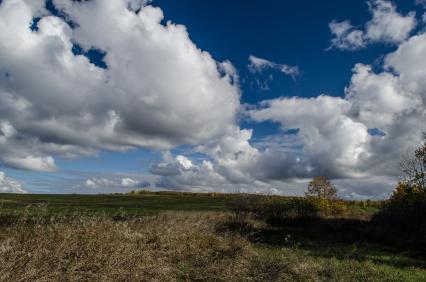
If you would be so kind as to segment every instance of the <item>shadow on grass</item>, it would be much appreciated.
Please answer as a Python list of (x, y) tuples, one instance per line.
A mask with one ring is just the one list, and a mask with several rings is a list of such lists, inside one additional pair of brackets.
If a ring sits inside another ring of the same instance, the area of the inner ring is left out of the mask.
[(393, 267), (404, 268), (411, 267), (426, 268), (426, 257), (424, 249), (404, 247), (393, 244), (387, 244), (369, 236), (372, 228), (370, 221), (363, 219), (339, 218), (313, 218), (309, 219), (296, 219), (284, 221), (277, 224), (256, 226), (245, 220), (231, 220), (218, 227), (219, 232), (235, 232), (245, 237), (253, 243), (276, 248), (281, 247), (296, 248), (303, 251), (308, 252), (310, 256), (321, 258), (335, 258), (341, 260), (373, 261), (373, 263), (386, 264)]

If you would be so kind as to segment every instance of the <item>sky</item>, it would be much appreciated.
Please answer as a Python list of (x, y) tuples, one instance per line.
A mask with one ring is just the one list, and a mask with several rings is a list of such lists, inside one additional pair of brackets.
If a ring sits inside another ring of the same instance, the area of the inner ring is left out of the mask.
[(380, 199), (388, 197), (401, 176), (399, 165), (400, 159), (420, 144), (422, 131), (426, 131), (426, 0), (398, 1), (373, 0), (365, 1), (283, 1), (109, 0), (72, 1), (68, 0), (1, 0), (0, 5), (0, 192), (25, 193), (98, 193), (125, 192), (137, 189), (190, 191), (245, 192), (290, 195), (302, 195), (313, 177), (323, 175), (331, 178), (343, 199)]

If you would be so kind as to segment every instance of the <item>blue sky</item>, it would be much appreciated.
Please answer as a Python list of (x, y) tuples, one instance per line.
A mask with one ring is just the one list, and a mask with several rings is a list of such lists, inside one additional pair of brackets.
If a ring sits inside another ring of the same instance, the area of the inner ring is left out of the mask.
[[(372, 64), (380, 69), (380, 61), (385, 54), (397, 48), (386, 44), (377, 44), (356, 52), (349, 52), (337, 50), (326, 50), (330, 45), (331, 34), (328, 25), (333, 20), (342, 21), (349, 18), (354, 25), (362, 26), (371, 16), (367, 8), (367, 2), (358, 0), (338, 1), (331, 0), (323, 1), (218, 1), (211, 2), (191, 0), (175, 1), (161, 1), (153, 1), (153, 5), (161, 7), (165, 15), (165, 21), (169, 20), (186, 26), (192, 39), (198, 47), (209, 52), (218, 60), (229, 60), (237, 67), (242, 79), (242, 102), (252, 104), (267, 99), (285, 96), (313, 97), (323, 93), (333, 96), (343, 96), (345, 87), (349, 84), (353, 66), (357, 63)], [(280, 62), (299, 66), (304, 74), (294, 80), (275, 71), (269, 72), (264, 78), (271, 74), (275, 77), (267, 85), (271, 88), (267, 90), (261, 89), (247, 68), (248, 58), (252, 54), (276, 62)], [(243, 125), (254, 129), (254, 136), (259, 137), (273, 133), (278, 129), (278, 125), (268, 122), (259, 124), (243, 121)], [(395, 1), (401, 14), (415, 10), (421, 16), (422, 8), (413, 1)]]
[[(0, 182), (3, 191), (17, 191), (15, 187), (34, 193), (99, 193), (130, 190), (148, 186), (152, 189), (234, 192), (236, 188), (251, 192), (289, 194), (302, 194), (312, 176), (323, 174), (335, 180), (343, 198), (379, 198), (388, 195), (399, 176), (397, 164), (402, 153), (418, 144), (424, 121), (423, 73), (417, 70), (426, 66), (424, 59), (408, 61), (423, 54), (424, 10), (423, 1), (334, 1), (198, 1), (194, 0), (162, 1), (114, 0), (107, 4), (94, 0), (82, 3), (65, 0), (43, 1), (4, 1), (0, 2), (0, 38), (10, 41), (0, 45), (0, 100), (4, 114), (0, 114), (0, 149), (3, 177)], [(26, 105), (21, 110), (13, 108), (21, 102)], [(11, 40), (13, 34), (18, 34), (19, 40)], [(15, 104), (7, 104), (11, 96)]]
[[(362, 26), (371, 17), (368, 11), (366, 2), (354, 0), (344, 1), (218, 1), (211, 2), (183, 0), (178, 2), (174, 1), (153, 1), (154, 5), (161, 7), (165, 15), (165, 20), (169, 20), (186, 26), (192, 39), (198, 47), (209, 52), (218, 60), (229, 60), (237, 67), (241, 74), (248, 82), (243, 84), (243, 102), (251, 103), (284, 95), (291, 96), (316, 96), (320, 93), (326, 93), (333, 96), (342, 96), (344, 87), (348, 85), (354, 64), (359, 62), (370, 64), (396, 47), (379, 44), (357, 52), (344, 52), (337, 50), (325, 51), (330, 45), (331, 34), (328, 25), (334, 18), (339, 21), (350, 19), (354, 25)], [(304, 74), (294, 82), (288, 77), (275, 73), (275, 78), (271, 86), (271, 91), (260, 91), (255, 87), (250, 87), (250, 81), (254, 78), (247, 72), (248, 58), (250, 54), (273, 61), (299, 66)], [(417, 9), (420, 15), (422, 10), (412, 1), (396, 1), (399, 10), (403, 13)]]

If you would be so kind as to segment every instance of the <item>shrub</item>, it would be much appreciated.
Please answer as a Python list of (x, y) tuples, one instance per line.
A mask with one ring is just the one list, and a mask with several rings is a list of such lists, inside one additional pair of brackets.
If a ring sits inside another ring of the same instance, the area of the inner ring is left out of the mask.
[(374, 236), (378, 239), (394, 243), (405, 244), (413, 246), (426, 248), (426, 191), (418, 187), (412, 186), (405, 182), (400, 182), (390, 198), (390, 199), (384, 206), (380, 213), (377, 214), (373, 220), (374, 228)]
[(408, 244), (413, 246), (426, 248), (426, 132), (423, 135), (423, 142), (418, 149), (416, 149), (413, 156), (405, 158), (401, 163), (402, 171), (404, 174), (404, 180), (400, 182), (380, 213), (374, 218), (375, 228), (375, 236), (379, 235), (380, 238), (390, 241)]
[(256, 195), (242, 194), (228, 201), (228, 207), (233, 212), (237, 219), (241, 219), (248, 215), (261, 219), (270, 224), (275, 225), (290, 221), (315, 218), (321, 216), (335, 216), (347, 214), (347, 206), (345, 202), (341, 200), (333, 200), (324, 198), (308, 197), (309, 198), (293, 197), (266, 196)]
[(327, 216), (334, 216), (343, 215), (347, 213), (347, 206), (345, 202), (341, 200), (332, 200), (324, 198), (320, 198), (310, 197), (306, 199), (314, 206), (319, 213), (320, 215)]
[(237, 216), (243, 216), (248, 214), (255, 213), (259, 208), (261, 200), (261, 196), (246, 194), (240, 194), (233, 197), (227, 201), (227, 205), (230, 210)]
[(275, 199), (271, 198), (260, 208), (258, 213), (267, 223), (272, 224), (279, 224), (287, 221), (305, 219), (317, 217), (319, 212), (317, 207), (311, 202), (305, 199), (301, 198), (292, 198), (288, 200), (283, 200)]
[(312, 202), (307, 199), (294, 197), (292, 198), (286, 198), (275, 196), (245, 195), (240, 195), (227, 203), (231, 211), (233, 211), (237, 218), (249, 215), (253, 216), (256, 218), (264, 220), (268, 223), (273, 224), (278, 224), (290, 220), (310, 218), (316, 217), (319, 213), (317, 206)]

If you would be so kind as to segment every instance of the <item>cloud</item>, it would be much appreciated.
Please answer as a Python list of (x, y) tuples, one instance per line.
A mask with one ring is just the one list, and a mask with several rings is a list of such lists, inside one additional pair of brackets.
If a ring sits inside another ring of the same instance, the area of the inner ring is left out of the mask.
[(242, 130), (235, 127), (231, 134), (210, 141), (202, 145), (197, 146), (193, 150), (198, 153), (207, 156), (201, 162), (195, 163), (185, 156), (179, 155), (174, 158), (169, 154), (165, 154), (163, 162), (153, 165), (151, 172), (161, 176), (161, 179), (157, 182), (156, 186), (172, 189), (178, 189), (210, 191), (214, 190), (226, 192), (233, 192), (237, 187), (244, 186), (250, 189), (246, 191), (256, 191), (260, 186), (269, 187), (268, 184), (262, 183), (252, 176), (246, 168), (256, 162), (256, 158), (258, 153), (257, 149), (253, 148), (248, 142), (252, 134), (251, 130)]
[[(355, 197), (385, 197), (393, 187), (399, 172), (398, 161), (403, 153), (419, 145), (421, 131), (426, 130), (426, 126), (422, 121), (426, 120), (425, 103), (426, 83), (424, 79), (426, 75), (424, 68), (426, 55), (426, 34), (420, 34), (399, 41), (393, 37), (394, 44), (399, 44), (398, 49), (384, 57), (383, 71), (375, 73), (371, 66), (363, 64), (355, 65), (350, 83), (346, 89), (343, 97), (332, 97), (324, 94), (317, 97), (307, 98), (296, 97), (280, 98), (264, 101), (253, 107), (248, 107), (247, 114), (256, 122), (272, 121), (279, 123), (283, 133), (255, 140), (252, 139), (252, 130), (239, 128), (235, 123), (228, 126), (226, 134), (210, 138), (193, 147), (193, 151), (205, 157), (199, 162), (189, 156), (178, 155), (174, 157), (169, 153), (164, 154), (163, 161), (152, 165), (151, 172), (159, 177), (155, 182), (156, 186), (171, 189), (201, 191), (218, 191), (231, 192), (238, 191), (286, 193), (300, 193), (304, 190), (309, 179), (316, 175), (326, 175), (334, 179), (339, 186), (341, 195), (348, 198)], [(267, 69), (282, 70), (282, 65), (251, 55), (249, 68), (253, 72), (261, 72)], [(372, 4), (371, 9), (377, 9), (376, 22), (374, 11), (371, 26), (380, 26), (380, 21), (385, 19), (382, 13), (388, 12), (390, 18), (396, 17), (396, 10), (388, 9), (383, 1), (377, 1)], [(348, 22), (345, 26), (340, 26), (343, 33), (353, 29)], [(373, 129), (379, 130), (382, 134), (373, 136), (369, 133)], [(287, 134), (288, 129), (294, 130), (294, 134)], [(233, 76), (234, 71), (230, 68), (229, 75)], [(369, 35), (368, 43), (374, 39)]]
[(286, 75), (290, 76), (294, 79), (296, 77), (300, 75), (300, 71), (298, 67), (299, 66), (292, 66), (284, 64), (280, 64), (264, 59), (251, 55), (249, 57), (250, 64), (248, 65), (248, 69), (253, 73), (262, 72), (265, 70), (269, 69), (273, 69), (281, 72), (285, 74)]
[(140, 188), (150, 186), (150, 182), (141, 182), (129, 177), (119, 178), (113, 176), (109, 176), (109, 178), (104, 177), (98, 178), (100, 177), (93, 177), (89, 178), (84, 182), (84, 186), (87, 188), (92, 189), (100, 189), (123, 188)]
[[(184, 156), (179, 156), (172, 158), (167, 153), (162, 162), (153, 166), (151, 172), (162, 176), (155, 184), (160, 187), (171, 189), (198, 191), (244, 192), (265, 193), (296, 193), (294, 183), (307, 176), (297, 172), (303, 165), (296, 155), (298, 151), (291, 147), (297, 141), (289, 139), (280, 143), (275, 140), (266, 140), (261, 144), (251, 145), (249, 141), (252, 137), (252, 130), (235, 128), (232, 134), (193, 148), (195, 152), (207, 156), (201, 161), (195, 162)], [(184, 167), (181, 160), (185, 160), (190, 166)], [(267, 143), (267, 150), (261, 147)], [(296, 168), (296, 164), (300, 164), (300, 168)], [(158, 170), (159, 167), (168, 169)]]
[(133, 179), (126, 177), (128, 178), (122, 178), (121, 182), (121, 186), (126, 187), (135, 187), (139, 185), (141, 183), (139, 183)]
[[(217, 62), (208, 53), (197, 48), (190, 39), (184, 26), (171, 23), (162, 24), (163, 16), (161, 9), (146, 5), (146, 1), (99, 0), (82, 2), (54, 0), (56, 7), (66, 19), (49, 14), (44, 7), (44, 1), (5, 0), (0, 7), (0, 27), (0, 41), (0, 160), (8, 166), (28, 170), (51, 171), (56, 169), (53, 157), (59, 155), (71, 158), (96, 154), (99, 149), (122, 151), (139, 147), (158, 149), (168, 149), (181, 144), (197, 144), (226, 134), (236, 122), (236, 115), (240, 108), (237, 72), (229, 62)], [(107, 68), (101, 68), (91, 63), (86, 56), (73, 54), (74, 44), (78, 44), (84, 51), (97, 50), (105, 53), (103, 60)], [(35, 17), (40, 17), (36, 30), (29, 29)]]
[(301, 142), (303, 145), (303, 152), (310, 161), (305, 165), (303, 170), (299, 170), (299, 176), (320, 175), (324, 174), (333, 177), (357, 177), (360, 173), (358, 167), (367, 153), (363, 148), (363, 144), (368, 141), (369, 137), (367, 131), (368, 128), (363, 124), (351, 119), (346, 115), (350, 109), (350, 103), (344, 99), (337, 97), (333, 97), (323, 95), (313, 98), (282, 98), (262, 102), (260, 109), (254, 110), (251, 114), (253, 119), (257, 121), (262, 121), (271, 120), (280, 123), (283, 128), (300, 128), (298, 135), (301, 137)]
[[(275, 136), (276, 140), (265, 140), (261, 142), (272, 142), (267, 145), (269, 149), (258, 154), (249, 162), (238, 160), (232, 164), (206, 160), (193, 164), (192, 169), (186, 170), (182, 169), (176, 174), (163, 175), (155, 182), (156, 188), (182, 191), (209, 192), (220, 192), (233, 193), (238, 192), (289, 195), (297, 195), (302, 196), (315, 171), (304, 170), (307, 161), (294, 156), (298, 152), (291, 147), (294, 141), (286, 140), (285, 136)], [(379, 176), (374, 175), (360, 178), (339, 178), (332, 180), (337, 187), (339, 196), (345, 199), (383, 199), (389, 196), (397, 181), (397, 177)], [(234, 176), (245, 172), (249, 175), (239, 178)], [(294, 137), (286, 136), (290, 139)], [(276, 144), (281, 142), (286, 144)], [(245, 153), (240, 151), (240, 155)]]
[(128, 9), (129, 9), (135, 12), (139, 11), (141, 9), (148, 4), (152, 2), (152, 0), (124, 0), (124, 1), (127, 5)]
[(9, 177), (7, 177), (5, 173), (1, 171), (0, 172), (0, 192), (3, 193), (27, 193), (27, 191), (22, 188), (22, 184), (19, 182)]
[(19, 169), (37, 171), (53, 172), (57, 170), (54, 160), (51, 156), (41, 157), (37, 157), (29, 155), (24, 157), (5, 157), (2, 159), (5, 164), (10, 167)]
[(415, 1), (416, 5), (419, 5), (425, 8), (426, 8), (426, 0), (417, 0)]
[[(399, 170), (399, 161), (402, 155), (418, 146), (421, 136), (421, 132), (426, 130), (425, 90), (426, 90), (424, 63), (420, 58), (426, 58), (426, 34), (414, 36), (402, 43), (396, 51), (389, 54), (384, 58), (383, 71), (375, 73), (370, 65), (358, 64), (354, 66), (351, 81), (345, 91), (345, 97), (333, 97), (324, 94), (316, 97), (307, 98), (295, 97), (284, 97), (260, 102), (256, 107), (248, 106), (247, 113), (256, 122), (270, 121), (280, 123), (282, 133), (258, 139), (252, 139), (252, 130), (235, 128), (232, 133), (196, 147), (193, 151), (206, 155), (206, 160), (196, 162), (187, 157), (179, 156), (175, 158), (168, 154), (164, 157), (164, 161), (153, 166), (152, 172), (162, 176), (156, 184), (161, 187), (182, 190), (235, 192), (236, 191), (302, 195), (309, 180), (316, 175), (325, 175), (332, 178), (338, 187), (340, 196), (347, 199), (387, 198), (398, 180)], [(188, 164), (185, 168), (182, 164), (182, 160)]]
[[(426, 130), (426, 126), (422, 121), (426, 120), (425, 99), (426, 88), (424, 63), (421, 58), (426, 58), (426, 34), (411, 37), (401, 44), (396, 51), (389, 54), (384, 58), (383, 71), (375, 73), (370, 65), (358, 64), (354, 66), (351, 81), (345, 91), (345, 97), (332, 97), (324, 94), (313, 98), (285, 97), (264, 101), (255, 106), (248, 106), (247, 113), (256, 122), (272, 121), (279, 123), (283, 133), (254, 140), (252, 138), (252, 130), (235, 127), (226, 135), (211, 139), (207, 142), (193, 148), (193, 151), (205, 155), (204, 161), (194, 161), (188, 156), (165, 154), (163, 161), (152, 166), (151, 172), (159, 176), (156, 185), (164, 188), (181, 190), (233, 192), (237, 191), (288, 194), (302, 194), (309, 179), (317, 175), (325, 175), (334, 179), (339, 188), (340, 195), (345, 198), (382, 198), (388, 196), (396, 183), (399, 173), (399, 160), (404, 153), (418, 146), (420, 142), (421, 132)], [(384, 134), (371, 134), (375, 130)]]
[(404, 16), (400, 14), (396, 11), (396, 6), (391, 2), (380, 0), (369, 2), (369, 9), (373, 16), (373, 18), (366, 25), (366, 37), (373, 42), (399, 43), (407, 39), (410, 33), (414, 28), (416, 26), (415, 13), (411, 12)]
[[(321, 174), (334, 178), (345, 197), (369, 197), (386, 195), (398, 172), (398, 160), (405, 151), (417, 146), (420, 140), (420, 132), (425, 130), (426, 72), (426, 37), (424, 33), (408, 37), (415, 26), (414, 14), (400, 15), (392, 2), (379, 0), (368, 3), (373, 17), (362, 30), (351, 25), (349, 21), (331, 23), (332, 47), (354, 51), (376, 41), (399, 45), (398, 49), (385, 57), (382, 71), (375, 73), (370, 65), (360, 64), (354, 66), (352, 78), (342, 97), (332, 97), (325, 94), (310, 98), (293, 97), (272, 99), (247, 108), (246, 114), (255, 122), (273, 121), (281, 125), (282, 133), (258, 139), (252, 138), (252, 129), (241, 129), (237, 123), (241, 110), (238, 73), (229, 61), (218, 62), (192, 42), (185, 27), (164, 21), (162, 10), (148, 5), (146, 1), (129, 0), (53, 1), (62, 17), (50, 14), (44, 7), (44, 1), (4, 0), (0, 7), (0, 161), (9, 167), (40, 171), (57, 171), (54, 156), (70, 158), (96, 155), (99, 149), (122, 151), (143, 147), (163, 151), (163, 161), (151, 165), (151, 175), (86, 175), (72, 178), (65, 191), (121, 191), (151, 184), (170, 189), (201, 191), (249, 192), (302, 194), (310, 177)], [(301, 73), (298, 67), (273, 62), (251, 55), (249, 69), (253, 74), (275, 69), (293, 78)], [(193, 153), (202, 156), (200, 160), (184, 154), (173, 155), (168, 151), (180, 145), (189, 145)], [(106, 55), (101, 58), (104, 68), (92, 62), (84, 55), (93, 50)], [(1, 187), (22, 187), (2, 174)], [(384, 133), (372, 137), (372, 128)], [(354, 184), (364, 186), (365, 190), (358, 188)], [(30, 28), (35, 23), (38, 29)]]
[[(177, 170), (175, 174), (159, 174), (158, 170), (152, 170), (152, 172), (163, 176), (155, 183), (156, 187), (175, 190), (198, 191), (221, 191), (225, 192), (226, 187), (233, 186), (227, 180), (227, 179), (215, 170), (213, 163), (207, 160), (203, 160), (202, 163), (196, 165), (192, 164), (190, 169), (185, 169), (176, 158), (175, 163), (177, 166)], [(161, 163), (162, 164), (167, 165), (167, 163)], [(183, 157), (182, 155), (177, 157)]]
[(397, 177), (392, 177), (374, 176), (358, 179), (338, 179), (333, 181), (338, 191), (338, 194), (341, 198), (349, 200), (356, 200), (379, 199), (385, 199), (389, 198), (394, 189), (397, 182)]
[[(378, 73), (374, 73), (371, 66), (360, 64), (355, 65), (350, 85), (347, 87), (343, 98), (324, 95), (312, 98), (304, 98), (296, 97), (275, 99), (261, 102), (257, 108), (249, 110), (251, 117), (256, 121), (271, 121), (278, 122), (283, 130), (297, 128), (302, 149), (300, 160), (308, 160), (304, 170), (309, 176), (324, 174), (335, 178), (350, 179), (381, 177), (394, 177), (399, 175), (399, 161), (406, 152), (414, 149), (420, 144), (421, 132), (426, 130), (426, 93), (426, 73), (424, 68), (426, 53), (426, 33), (411, 37), (400, 45), (396, 51), (387, 55), (384, 60), (384, 70)], [(372, 129), (378, 130), (384, 134), (369, 135)], [(281, 170), (289, 170), (284, 165)], [(293, 168), (299, 167), (294, 163)]]
[(355, 29), (348, 20), (346, 20), (341, 22), (333, 21), (328, 25), (333, 36), (330, 48), (336, 48), (342, 50), (347, 50), (352, 51), (364, 48), (369, 44), (377, 42), (380, 42), (388, 44), (398, 44), (406, 40), (416, 25), (416, 16), (414, 12), (411, 12), (406, 15), (402, 15), (396, 11), (396, 6), (393, 2), (382, 0), (372, 0), (367, 2), (369, 10), (372, 15), (372, 19), (365, 24), (365, 30)]
[(361, 49), (367, 46), (366, 44), (363, 31), (356, 29), (352, 26), (348, 20), (340, 22), (336, 22), (335, 20), (329, 24), (329, 28), (333, 36), (331, 42), (331, 46), (343, 50), (349, 50), (351, 51)]
[(426, 83), (425, 61), (421, 58), (426, 58), (426, 34), (418, 34), (401, 43), (397, 50), (385, 56), (382, 72), (374, 72), (371, 66), (363, 64), (356, 64), (353, 69), (353, 75), (343, 97), (333, 97), (324, 94), (316, 97), (307, 98), (297, 97), (284, 97), (263, 101), (256, 106), (248, 106), (247, 113), (254, 121), (260, 122), (271, 121), (280, 124), (282, 130), (281, 134), (252, 140), (252, 130), (235, 128), (232, 133), (196, 147), (194, 151), (207, 155), (209, 160), (197, 163), (192, 162), (185, 170), (178, 160), (168, 157), (158, 167), (167, 168), (157, 184), (173, 189), (196, 189), (208, 191), (212, 189), (229, 192), (238, 191), (286, 193), (302, 193), (309, 179), (317, 175), (325, 175), (333, 179), (339, 187), (339, 194), (345, 198), (383, 198), (388, 196), (399, 178), (399, 160), (407, 151), (411, 151), (421, 143), (421, 132), (426, 130)]

